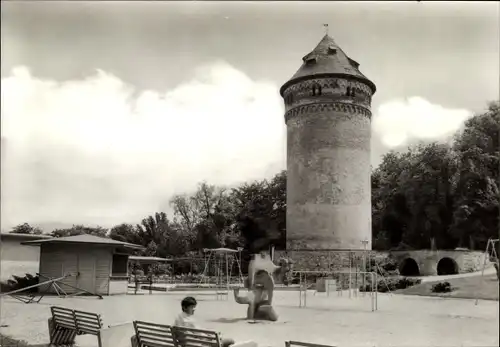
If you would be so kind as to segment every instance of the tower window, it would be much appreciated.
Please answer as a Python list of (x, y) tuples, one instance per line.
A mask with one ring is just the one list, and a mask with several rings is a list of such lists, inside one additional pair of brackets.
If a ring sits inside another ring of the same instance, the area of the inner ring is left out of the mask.
[(351, 97), (355, 97), (356, 95), (356, 93), (357, 89), (353, 87), (347, 87), (346, 92), (346, 96)]
[(318, 96), (322, 94), (321, 86), (317, 85), (319, 84), (314, 84), (312, 87), (312, 95), (314, 96)]
[(314, 57), (307, 57), (305, 60), (306, 65), (310, 66), (311, 65), (315, 64), (316, 62), (316, 58)]
[(337, 50), (334, 46), (329, 46), (328, 49), (328, 54), (336, 54)]

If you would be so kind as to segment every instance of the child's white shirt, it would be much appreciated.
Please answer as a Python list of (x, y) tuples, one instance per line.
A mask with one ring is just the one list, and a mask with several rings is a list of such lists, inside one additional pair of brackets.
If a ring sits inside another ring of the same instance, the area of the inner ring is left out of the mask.
[(174, 325), (177, 326), (191, 328), (198, 328), (195, 320), (192, 315), (189, 315), (184, 312), (181, 312), (177, 317), (175, 320)]

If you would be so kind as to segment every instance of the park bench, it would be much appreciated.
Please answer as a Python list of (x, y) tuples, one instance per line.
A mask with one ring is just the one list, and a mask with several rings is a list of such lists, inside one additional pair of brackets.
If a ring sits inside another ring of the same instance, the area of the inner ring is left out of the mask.
[(132, 347), (176, 347), (176, 343), (174, 339), (174, 334), (172, 330), (172, 326), (168, 325), (159, 324), (150, 322), (138, 321), (133, 322), (135, 333), (134, 337), (132, 335), (131, 341)]
[(217, 332), (208, 330), (191, 328), (183, 327), (173, 327), (174, 336), (177, 347), (222, 347), (220, 335)]
[(51, 313), (52, 317), (48, 320), (50, 340), (50, 346), (73, 345), (75, 342), (76, 335), (82, 335), (87, 334), (96, 336), (98, 340), (98, 346), (103, 347), (101, 339), (101, 335), (102, 321), (100, 315), (98, 314), (54, 306), (51, 306)]
[(324, 345), (320, 344), (303, 342), (295, 341), (285, 341), (285, 347), (295, 347), (293, 346), (300, 347), (334, 347), (336, 346), (328, 345)]
[(173, 326), (154, 323), (141, 321), (134, 321), (135, 336), (132, 337), (132, 347), (221, 347), (221, 340), (219, 334), (216, 332), (208, 330)]

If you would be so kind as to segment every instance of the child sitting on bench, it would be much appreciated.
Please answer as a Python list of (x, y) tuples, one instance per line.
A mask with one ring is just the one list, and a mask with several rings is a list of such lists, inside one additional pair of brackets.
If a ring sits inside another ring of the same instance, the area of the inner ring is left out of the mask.
[[(198, 327), (193, 317), (197, 304), (196, 298), (191, 297), (185, 297), (181, 302), (182, 311), (177, 317), (174, 323), (175, 326), (185, 327), (189, 328), (200, 329), (202, 328)], [(222, 347), (227, 347), (231, 346), (235, 344), (235, 340), (228, 338), (221, 338)]]

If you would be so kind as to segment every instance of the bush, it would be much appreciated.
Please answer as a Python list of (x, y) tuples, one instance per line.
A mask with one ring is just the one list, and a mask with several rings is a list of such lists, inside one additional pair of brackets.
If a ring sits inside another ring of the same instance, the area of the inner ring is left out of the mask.
[[(39, 276), (34, 276), (30, 274), (27, 274), (23, 277), (12, 275), (13, 278), (8, 280), (5, 282), (0, 283), (0, 291), (4, 293), (24, 288), (35, 285), (39, 283)], [(38, 287), (29, 289), (25, 293), (33, 293), (38, 291)]]
[(371, 259), (369, 264), (367, 264), (367, 272), (375, 272), (380, 275), (384, 275), (395, 276), (399, 275), (398, 264), (395, 258), (387, 257), (379, 261), (376, 259)]
[[(377, 291), (382, 293), (390, 291), (396, 291), (394, 290), (404, 289), (421, 283), (421, 279), (409, 279), (411, 278), (389, 278), (379, 279), (377, 283)], [(372, 292), (371, 282), (359, 288), (360, 292)]]
[(452, 291), (454, 289), (450, 286), (452, 285), (448, 282), (439, 282), (441, 283), (434, 284), (431, 289), (432, 292), (435, 293), (447, 293)]

